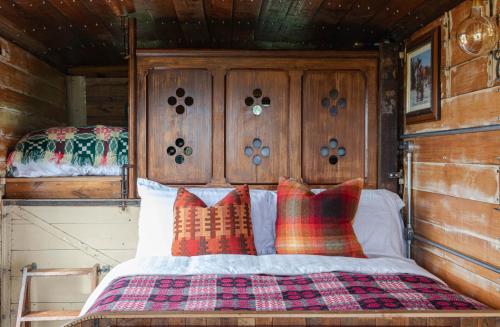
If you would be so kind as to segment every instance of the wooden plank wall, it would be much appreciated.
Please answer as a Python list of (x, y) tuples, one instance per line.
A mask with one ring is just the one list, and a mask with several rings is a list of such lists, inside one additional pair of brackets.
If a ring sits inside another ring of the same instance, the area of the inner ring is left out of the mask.
[[(414, 156), (414, 212), (416, 233), (432, 241), (497, 267), (500, 262), (500, 230), (499, 191), (500, 159), (500, 131), (495, 131), (413, 138), (416, 148)], [(411, 38), (416, 38), (438, 25), (442, 26), (441, 120), (405, 126), (406, 134), (434, 131), (452, 130), (459, 128), (494, 125), (500, 123), (500, 85), (495, 80), (494, 61), (491, 55), (475, 57), (467, 56), (458, 48), (455, 37), (458, 24), (469, 15), (472, 1), (465, 1), (439, 19), (415, 33)], [(434, 247), (417, 241), (415, 245), (414, 254), (418, 263), (440, 277), (456, 289), (496, 308), (500, 308), (500, 275)], [(500, 1), (494, 10), (499, 11)]]
[[(108, 265), (112, 267), (135, 256), (137, 237), (137, 221), (139, 208), (129, 206), (124, 212), (117, 206), (96, 207), (86, 206), (34, 206), (5, 206), (3, 224), (6, 228), (4, 248), (4, 269), (10, 269), (6, 276), (8, 283), (2, 290), (2, 308), (7, 311), (3, 317), (1, 326), (14, 326), (20, 289), (20, 269), (24, 266), (35, 262), (39, 268), (57, 268), (90, 267), (97, 263), (103, 266)], [(32, 310), (80, 310), (90, 291), (89, 277), (52, 277), (54, 278), (32, 279)], [(60, 323), (34, 323), (33, 326), (60, 326)]]
[(115, 126), (128, 126), (128, 78), (118, 77), (107, 77), (103, 78), (97, 77), (86, 77), (86, 93), (87, 115), (87, 125), (105, 124)]
[[(23, 134), (32, 130), (49, 126), (65, 124), (67, 120), (65, 75), (7, 40), (0, 38), (0, 178), (4, 177), (7, 152)], [(0, 191), (0, 198), (2, 193), (3, 187)]]

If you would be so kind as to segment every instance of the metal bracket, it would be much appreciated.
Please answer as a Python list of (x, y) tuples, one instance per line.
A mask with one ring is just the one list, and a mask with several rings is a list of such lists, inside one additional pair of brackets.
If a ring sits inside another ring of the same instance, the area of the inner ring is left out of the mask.
[(111, 270), (111, 266), (109, 265), (99, 265), (98, 269), (98, 273), (107, 273)]
[(126, 210), (127, 204), (126, 199), (127, 201), (129, 193), (128, 182), (128, 169), (133, 167), (130, 165), (126, 164), (121, 167), (121, 197), (122, 201), (121, 206), (122, 211)]
[(401, 169), (400, 171), (396, 172), (389, 172), (387, 176), (388, 178), (393, 179), (398, 179), (403, 177), (403, 173)]
[(400, 149), (401, 150), (412, 153), (414, 152), (415, 148), (414, 142), (410, 141), (405, 141), (401, 142), (399, 147)]
[(411, 226), (405, 228), (405, 240), (408, 241), (413, 241), (414, 239), (414, 230)]

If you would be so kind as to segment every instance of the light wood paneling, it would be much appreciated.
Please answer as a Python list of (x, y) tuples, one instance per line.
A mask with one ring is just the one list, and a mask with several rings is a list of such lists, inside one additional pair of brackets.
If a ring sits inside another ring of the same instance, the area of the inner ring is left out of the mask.
[(433, 131), (453, 129), (480, 126), (485, 126), (500, 123), (500, 119), (498, 105), (500, 102), (500, 87), (493, 87), (451, 98), (442, 100), (441, 107), (441, 120), (436, 121), (410, 125), (406, 125), (406, 133), (412, 133)]
[(450, 135), (427, 137), (412, 139), (416, 147), (414, 153), (414, 161), (419, 162), (458, 163), (459, 164), (472, 164), (495, 165), (499, 163), (499, 159), (500, 152), (498, 151), (500, 136), (500, 131), (493, 131), (489, 132), (483, 132), (454, 135)]
[[(133, 258), (136, 252), (138, 207), (128, 207), (124, 212), (118, 207), (98, 207), (84, 206), (76, 208), (68, 206), (64, 207), (45, 206), (29, 207), (6, 206), (3, 220), (4, 226), (9, 228), (3, 229), (4, 237), (10, 244), (5, 249), (9, 251), (9, 256), (3, 255), (3, 260), (8, 260), (8, 264), (3, 266), (12, 268), (3, 275), (11, 286), (2, 290), (7, 307), (16, 313), (20, 287), (20, 268), (35, 261), (39, 268), (68, 268), (89, 267), (97, 263), (108, 264), (99, 259), (113, 260), (113, 266), (118, 263)], [(45, 310), (80, 310), (90, 292), (88, 277), (63, 278), (55, 277), (33, 280), (31, 290), (32, 309), (36, 311)], [(32, 326), (59, 326), (49, 323), (39, 323)], [(85, 245), (79, 248), (70, 240), (76, 240)], [(10, 322), (15, 323), (15, 315)], [(5, 221), (9, 221), (9, 226), (5, 225)], [(97, 258), (96, 253), (100, 254)]]
[(442, 278), (454, 289), (458, 291), (480, 300), (484, 303), (495, 308), (499, 309), (498, 294), (498, 290), (500, 286), (498, 282), (500, 275), (497, 273), (494, 280), (483, 277), (466, 264), (456, 264), (457, 260), (455, 256), (451, 255), (446, 252), (431, 246), (424, 245), (417, 242), (415, 249), (415, 258), (417, 262), (432, 273)]
[(417, 233), (433, 241), (444, 245), (493, 265), (497, 265), (500, 261), (500, 222), (500, 211), (496, 210), (497, 205), (429, 192), (415, 191), (414, 195), (416, 226)]
[(424, 191), (447, 195), (494, 204), (498, 204), (499, 192), (499, 181), (498, 166), (492, 165), (478, 165), (419, 162), (413, 164), (413, 171), (414, 177), (413, 181), (414, 189)]
[[(414, 191), (413, 198), (415, 222), (415, 230), (417, 234), (453, 250), (497, 267), (499, 262), (500, 212), (499, 186), (500, 166), (500, 130), (460, 134), (455, 129), (494, 125), (500, 123), (500, 88), (493, 86), (492, 58), (490, 54), (477, 57), (467, 55), (459, 49), (456, 39), (457, 28), (461, 21), (470, 15), (472, 1), (464, 1), (435, 21), (433, 26), (442, 25), (442, 84), (444, 92), (441, 104), (441, 120), (405, 126), (405, 134), (417, 134), (412, 140), (416, 146), (414, 157)], [(417, 242), (415, 256), (417, 262), (458, 290), (499, 309), (500, 298), (499, 275), (472, 262), (446, 252), (436, 247)], [(450, 130), (450, 135), (419, 137), (417, 133)], [(489, 3), (484, 1), (485, 13), (489, 13)], [(415, 34), (419, 34), (432, 27), (428, 25)]]
[(482, 56), (451, 68), (451, 96), (455, 96), (483, 89), (488, 87), (488, 74), (487, 74), (491, 60), (489, 56)]

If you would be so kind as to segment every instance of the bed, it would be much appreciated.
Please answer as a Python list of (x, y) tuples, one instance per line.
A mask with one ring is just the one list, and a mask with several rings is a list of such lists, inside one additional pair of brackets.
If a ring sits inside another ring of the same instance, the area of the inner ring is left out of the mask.
[[(111, 326), (132, 325), (301, 325), (387, 324), (395, 322), (399, 325), (433, 325), (438, 322), (453, 325), (479, 323), (493, 326), (499, 313), (474, 300), (452, 290), (441, 280), (417, 265), (406, 256), (402, 222), (399, 211), (404, 205), (397, 195), (385, 190), (363, 190), (353, 224), (354, 231), (368, 258), (355, 258), (340, 256), (277, 254), (274, 246), (276, 232), (273, 228), (276, 224), (276, 191), (251, 190), (253, 229), (257, 255), (241, 255), (225, 254), (194, 256), (169, 256), (171, 249), (164, 245), (172, 240), (172, 218), (166, 214), (171, 208), (177, 189), (146, 180), (140, 179), (137, 186), (142, 199), (139, 223), (139, 241), (136, 258), (118, 265), (107, 274), (86, 302), (81, 312), (81, 317), (66, 326), (88, 326), (102, 324)], [(208, 205), (214, 205), (217, 199), (232, 190), (224, 189), (190, 188), (194, 193)]]
[(128, 161), (128, 133), (126, 128), (98, 125), (94, 126), (70, 127), (56, 127), (34, 131), (21, 138), (13, 151), (9, 154), (7, 162), (7, 173), (5, 198), (10, 199), (119, 199), (127, 196), (126, 192), (126, 169)]

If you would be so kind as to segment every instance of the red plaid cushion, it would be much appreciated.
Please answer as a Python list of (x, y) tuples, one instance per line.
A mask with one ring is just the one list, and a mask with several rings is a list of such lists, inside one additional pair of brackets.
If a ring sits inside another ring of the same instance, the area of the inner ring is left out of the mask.
[(276, 234), (276, 249), (278, 254), (307, 254), (356, 257), (366, 258), (354, 233), (352, 222), (356, 212), (363, 185), (363, 179), (356, 179), (346, 182), (331, 189), (326, 190), (316, 195), (305, 185), (294, 180), (281, 178), (278, 188), (278, 200)]
[(253, 230), (251, 221), (250, 198), (248, 185), (244, 185), (233, 190), (214, 206), (209, 207), (195, 195), (183, 188), (179, 188), (174, 207), (174, 239), (172, 245), (172, 255), (177, 256), (192, 256), (208, 254), (256, 254), (253, 237)]

